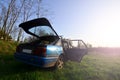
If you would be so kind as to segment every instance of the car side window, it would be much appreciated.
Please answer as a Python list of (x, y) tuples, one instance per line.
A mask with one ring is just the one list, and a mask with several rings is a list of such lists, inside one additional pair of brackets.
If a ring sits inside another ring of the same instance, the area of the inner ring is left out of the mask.
[(78, 41), (78, 47), (81, 49), (86, 49), (86, 45), (81, 41)]
[(64, 51), (65, 49), (66, 51), (69, 47), (68, 43), (64, 41), (63, 44)]
[(71, 39), (70, 44), (72, 47), (73, 48), (74, 48), (86, 49), (86, 46), (82, 40), (72, 40)]

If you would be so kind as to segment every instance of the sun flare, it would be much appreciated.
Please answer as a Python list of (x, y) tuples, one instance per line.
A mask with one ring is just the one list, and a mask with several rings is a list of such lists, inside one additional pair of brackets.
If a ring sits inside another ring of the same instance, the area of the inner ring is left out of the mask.
[(110, 11), (106, 11), (102, 13), (103, 14), (98, 13), (93, 21), (91, 21), (92, 23), (91, 22), (92, 29), (91, 27), (92, 35), (92, 39), (96, 38), (96, 42), (95, 40), (96, 44), (94, 45), (98, 46), (96, 45), (101, 45), (105, 47), (120, 47), (120, 36), (119, 38), (120, 30), (120, 14), (119, 16), (120, 12), (113, 10), (115, 12)]

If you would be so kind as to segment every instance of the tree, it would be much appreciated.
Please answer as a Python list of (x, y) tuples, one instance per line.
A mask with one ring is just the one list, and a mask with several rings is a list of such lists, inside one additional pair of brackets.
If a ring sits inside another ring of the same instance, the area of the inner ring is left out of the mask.
[(1, 36), (3, 37), (3, 40), (7, 40), (8, 39), (6, 35), (4, 34), (7, 34), (11, 36), (13, 37), (11, 38), (17, 39), (18, 42), (24, 37), (22, 29), (18, 29), (17, 27), (18, 23), (21, 23), (27, 21), (27, 20), (32, 18), (32, 17), (34, 18), (35, 16), (40, 17), (40, 12), (41, 8), (40, 5), (42, 0), (1, 0), (0, 3), (0, 8), (1, 6), (0, 11), (0, 29), (2, 32)]
[(87, 43), (87, 47), (90, 48), (92, 48), (92, 44)]
[[(0, 28), (3, 32), (3, 35), (1, 35), (5, 41), (6, 40), (8, 39), (7, 36), (4, 35), (7, 34), (9, 35), (14, 32), (15, 31), (13, 31), (15, 26), (14, 26), (18, 19), (22, 9), (24, 2), (24, 0), (23, 1), (18, 7), (16, 0), (9, 0), (11, 1), (6, 4), (6, 5), (1, 2), (0, 5), (1, 3), (1, 11), (0, 9), (1, 13), (0, 21), (1, 25), (0, 23)], [(6, 0), (3, 0), (3, 2), (6, 2)]]
[[(41, 0), (25, 0), (22, 11), (21, 16), (22, 20), (21, 18), (21, 22), (23, 22), (27, 21), (30, 17), (34, 15), (35, 16), (36, 14), (38, 19), (40, 16), (40, 6)], [(22, 29), (19, 29), (19, 31), (17, 41), (18, 42), (22, 39), (20, 38), (24, 38), (24, 33)], [(37, 4), (37, 5), (36, 6), (36, 4)], [(36, 9), (36, 7), (37, 7), (37, 8)]]

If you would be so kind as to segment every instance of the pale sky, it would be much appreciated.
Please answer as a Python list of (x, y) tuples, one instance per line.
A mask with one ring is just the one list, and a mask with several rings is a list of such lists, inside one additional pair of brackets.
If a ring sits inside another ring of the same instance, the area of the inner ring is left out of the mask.
[(81, 39), (85, 41), (86, 43), (90, 43), (94, 46), (98, 47), (102, 46), (107, 47), (120, 47), (120, 35), (119, 37), (120, 31), (120, 0), (43, 0), (43, 3), (42, 3), (47, 9), (48, 7), (48, 12), (52, 13), (49, 15), (48, 16), (50, 20), (52, 23), (53, 27), (59, 35), (63, 35), (65, 38), (76, 39)]

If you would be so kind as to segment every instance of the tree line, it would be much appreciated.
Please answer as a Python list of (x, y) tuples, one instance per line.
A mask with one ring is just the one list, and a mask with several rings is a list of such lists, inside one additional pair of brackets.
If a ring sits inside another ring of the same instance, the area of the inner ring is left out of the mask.
[(0, 39), (5, 40), (17, 40), (18, 42), (24, 38), (24, 34), (22, 30), (23, 29), (18, 28), (18, 24), (26, 21), (34, 17), (35, 19), (35, 17), (39, 18), (42, 14), (43, 16), (43, 12), (41, 12), (41, 10), (44, 11), (43, 9), (45, 9), (41, 6), (42, 0), (1, 0), (0, 3), (0, 8), (1, 6), (0, 11)]

